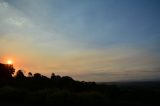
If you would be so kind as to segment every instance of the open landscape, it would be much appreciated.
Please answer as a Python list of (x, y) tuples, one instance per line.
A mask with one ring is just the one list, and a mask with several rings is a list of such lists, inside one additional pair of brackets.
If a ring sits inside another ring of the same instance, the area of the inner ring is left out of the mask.
[(29, 72), (27, 77), (23, 74), (22, 70), (17, 71), (17, 72), (13, 78), (11, 74), (14, 74), (14, 69), (12, 65), (4, 64), (0, 64), (0, 76), (1, 74), (0, 80), (1, 84), (0, 91), (0, 97), (1, 105), (5, 105), (3, 106), (10, 105), (21, 105), (28, 106), (26, 105), (41, 106), (65, 106), (63, 105), (78, 106), (86, 105), (99, 106), (99, 105), (103, 106), (110, 105), (108, 106), (121, 105), (134, 105), (145, 106), (156, 105), (160, 104), (159, 102), (160, 90), (160, 82), (153, 82), (155, 81), (149, 82), (128, 82), (100, 83), (80, 81), (76, 81), (70, 77), (68, 76), (63, 76), (55, 75), (53, 72), (50, 78), (49, 78), (38, 73), (33, 74)]
[(0, 0), (0, 106), (122, 106), (160, 106), (160, 33), (160, 0)]

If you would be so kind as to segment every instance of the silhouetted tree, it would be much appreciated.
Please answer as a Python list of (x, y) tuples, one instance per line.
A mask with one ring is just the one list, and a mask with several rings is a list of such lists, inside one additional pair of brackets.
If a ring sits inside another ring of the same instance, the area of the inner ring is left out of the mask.
[(24, 80), (26, 78), (22, 70), (18, 70), (15, 76), (16, 79), (19, 80)]
[(62, 82), (70, 82), (74, 81), (71, 77), (67, 76), (63, 76), (61, 79)]
[(51, 79), (54, 79), (55, 77), (55, 73), (52, 73), (51, 75)]
[(16, 86), (20, 87), (24, 87), (28, 84), (26, 83), (27, 81), (26, 76), (24, 74), (22, 70), (19, 70), (15, 73), (17, 74), (13, 77), (15, 78), (15, 82), (14, 82)]
[(32, 73), (30, 71), (28, 74), (28, 77), (32, 77)]
[(39, 73), (35, 73), (33, 77), (35, 80), (41, 80), (42, 75)]
[(13, 77), (11, 76), (14, 74), (15, 70), (13, 66), (14, 65), (4, 64), (0, 63), (0, 83), (6, 83), (10, 81)]
[(61, 76), (53, 74), (51, 76), (51, 80), (54, 82), (58, 82), (61, 78)]
[(74, 81), (71, 77), (67, 76), (63, 76), (65, 77), (62, 77), (59, 81), (61, 87), (67, 87), (72, 88)]

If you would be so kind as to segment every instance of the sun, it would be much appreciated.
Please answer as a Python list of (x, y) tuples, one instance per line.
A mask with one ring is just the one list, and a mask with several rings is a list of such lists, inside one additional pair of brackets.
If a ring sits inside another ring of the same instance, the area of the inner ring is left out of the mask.
[(11, 60), (7, 60), (7, 64), (13, 64), (13, 61)]

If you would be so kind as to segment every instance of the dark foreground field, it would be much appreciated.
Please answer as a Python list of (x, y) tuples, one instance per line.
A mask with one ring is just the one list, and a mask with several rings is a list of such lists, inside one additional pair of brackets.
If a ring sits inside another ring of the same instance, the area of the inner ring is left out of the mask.
[(160, 96), (160, 83), (158, 82), (152, 82), (126, 83), (111, 85), (104, 84), (106, 85), (98, 84), (88, 85), (83, 82), (80, 83), (84, 85), (81, 85), (81, 89), (75, 89), (70, 86), (71, 87), (43, 87), (38, 89), (32, 88), (9, 86), (4, 86), (0, 88), (0, 98), (1, 104), (0, 106), (48, 106), (63, 106), (67, 105), (72, 106), (82, 106), (84, 105), (89, 106), (87, 105), (96, 106), (111, 106), (115, 105), (136, 106), (159, 106), (160, 104), (159, 98)]

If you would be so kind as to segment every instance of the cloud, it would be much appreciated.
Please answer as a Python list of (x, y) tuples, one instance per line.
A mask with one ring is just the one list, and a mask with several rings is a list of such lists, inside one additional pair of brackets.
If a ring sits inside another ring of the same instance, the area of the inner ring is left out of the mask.
[(8, 34), (12, 35), (9, 33), (15, 33), (20, 32), (18, 33), (22, 32), (20, 33), (24, 32), (22, 33), (29, 31), (30, 29), (31, 31), (33, 27), (34, 29), (34, 23), (21, 11), (13, 6), (7, 2), (3, 1), (0, 1), (0, 24), (1, 22), (0, 27), (0, 31), (1, 35), (10, 35)]
[(26, 22), (26, 19), (24, 18), (9, 18), (5, 21), (9, 24), (12, 24), (18, 27), (23, 27)]
[(0, 7), (3, 8), (8, 8), (8, 3), (3, 1), (0, 2)]

